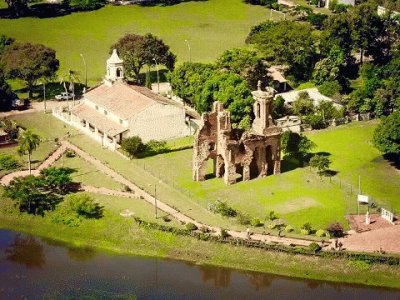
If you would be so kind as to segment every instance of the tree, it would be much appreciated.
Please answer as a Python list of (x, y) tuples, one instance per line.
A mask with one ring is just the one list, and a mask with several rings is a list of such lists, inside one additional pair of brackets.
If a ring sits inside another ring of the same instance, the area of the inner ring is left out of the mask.
[(399, 159), (400, 157), (400, 111), (394, 111), (391, 115), (387, 117), (382, 119), (381, 122), (375, 130), (373, 137), (373, 143), (376, 148), (385, 154), (393, 155)]
[(168, 70), (172, 71), (175, 65), (176, 57), (169, 49), (169, 46), (165, 44), (162, 40), (149, 33), (145, 35), (127, 34), (118, 40), (118, 42), (111, 46), (110, 51), (116, 49), (121, 57), (124, 61), (124, 66), (127, 74), (139, 83), (140, 83), (139, 75), (141, 70), (145, 65), (154, 66), (157, 61), (157, 64), (166, 66)]
[(5, 1), (9, 7), (12, 13), (15, 17), (19, 17), (23, 16), (27, 13), (28, 9), (28, 0), (5, 0)]
[(11, 181), (11, 182), (4, 190), (4, 196), (5, 196), (17, 202), (18, 207), (21, 212), (26, 212), (29, 214), (36, 214), (43, 215), (44, 211), (54, 209), (55, 205), (60, 201), (60, 197), (57, 194), (45, 191), (42, 180), (32, 175), (25, 177), (18, 177)]
[(328, 57), (325, 58), (316, 63), (313, 76), (314, 82), (319, 85), (327, 81), (329, 82), (339, 80), (341, 76), (341, 69), (344, 63), (344, 52), (339, 49), (333, 48), (329, 53)]
[(29, 172), (31, 175), (31, 156), (33, 151), (39, 146), (40, 142), (40, 137), (36, 134), (31, 131), (31, 130), (28, 129), (23, 132), (20, 135), (18, 139), (19, 145), (18, 149), (18, 153), (21, 155), (27, 155), (28, 157), (28, 164)]
[(247, 115), (248, 119), (252, 111), (252, 106), (254, 101), (247, 83), (244, 79), (237, 75), (232, 73), (224, 73), (216, 72), (205, 81), (200, 94), (195, 95), (196, 110), (201, 113), (211, 110), (212, 104), (215, 101), (220, 101), (231, 114), (232, 123), (239, 124)]
[(294, 114), (301, 116), (306, 116), (314, 113), (314, 106), (313, 101), (310, 97), (308, 93), (309, 92), (299, 92), (297, 100), (294, 102), (293, 106), (293, 110)]
[(73, 170), (69, 168), (63, 168), (49, 167), (51, 168), (43, 169), (40, 173), (43, 181), (42, 185), (46, 187), (46, 189), (50, 189), (52, 192), (56, 192), (62, 194), (66, 192), (68, 187), (72, 182), (71, 174)]
[(130, 158), (135, 158), (139, 155), (145, 150), (145, 146), (139, 136), (133, 136), (123, 140), (121, 146), (123, 150), (127, 152)]
[(286, 21), (276, 22), (268, 21), (252, 28), (250, 33), (246, 40), (247, 43), (255, 44), (255, 45), (265, 59), (274, 63), (288, 65), (289, 67), (287, 73), (293, 76), (298, 80), (308, 80), (311, 75), (314, 65), (317, 60), (317, 56), (315, 44), (315, 37), (311, 25), (306, 23), (301, 23), (293, 21)]
[(175, 94), (182, 98), (186, 103), (195, 104), (195, 95), (200, 94), (203, 87), (205, 81), (215, 73), (216, 67), (210, 64), (196, 63), (184, 63), (172, 71), (169, 76), (169, 80), (172, 88)]
[(7, 111), (11, 109), (12, 105), (12, 101), (14, 97), (14, 95), (12, 92), (10, 87), (6, 81), (5, 78), (4, 74), (0, 68), (0, 111)]
[(342, 237), (344, 233), (344, 229), (342, 225), (338, 222), (332, 224), (330, 224), (327, 229), (328, 232), (334, 237)]
[(282, 135), (281, 142), (281, 148), (284, 152), (286, 154), (290, 156), (295, 157), (302, 160), (306, 158), (306, 157), (310, 152), (316, 145), (304, 135), (289, 131), (285, 131)]
[(278, 119), (286, 115), (285, 101), (283, 97), (282, 96), (278, 96), (274, 99), (273, 103), (273, 107), (272, 112), (273, 119)]
[(57, 70), (58, 70), (59, 64), (55, 51), (40, 44), (33, 44), (28, 43), (24, 44), (14, 44), (6, 48), (3, 53), (1, 60), (6, 75), (12, 78), (18, 78), (26, 82), (29, 94), (29, 98), (32, 98), (33, 88), (37, 80), (43, 77), (53, 77)]
[(360, 50), (360, 61), (362, 64), (363, 60), (364, 52), (369, 50), (375, 44), (378, 39), (382, 34), (383, 30), (383, 25), (382, 21), (377, 14), (376, 6), (370, 3), (363, 3), (352, 8), (348, 13), (350, 21), (351, 27), (351, 32), (353, 47), (354, 50)]
[(267, 74), (267, 70), (263, 63), (262, 59), (258, 57), (257, 53), (255, 51), (244, 49), (234, 49), (225, 51), (217, 60), (216, 64), (218, 69), (226, 70), (234, 73), (240, 76), (246, 80), (251, 88), (255, 89), (259, 80), (261, 80), (265, 78)]
[(329, 159), (325, 156), (316, 154), (312, 157), (310, 161), (310, 167), (318, 170), (318, 174), (321, 176), (329, 167), (330, 163)]

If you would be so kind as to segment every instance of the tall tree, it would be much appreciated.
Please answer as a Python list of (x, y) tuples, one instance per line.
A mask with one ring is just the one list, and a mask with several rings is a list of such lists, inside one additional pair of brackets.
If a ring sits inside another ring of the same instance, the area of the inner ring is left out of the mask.
[(1, 69), (0, 70), (0, 111), (6, 111), (10, 109), (11, 109), (12, 102), (13, 98), (13, 94), (8, 84), (5, 79), (5, 77)]
[(315, 38), (310, 24), (288, 21), (274, 22), (268, 21), (257, 26), (253, 27), (246, 41), (251, 44), (255, 44), (265, 59), (274, 63), (289, 65), (288, 73), (292, 75), (298, 80), (308, 80), (314, 67), (314, 65), (317, 60), (317, 56), (315, 44)]
[(31, 130), (28, 129), (21, 133), (18, 139), (19, 145), (18, 149), (18, 153), (21, 155), (27, 155), (28, 157), (28, 164), (29, 172), (31, 175), (31, 156), (33, 151), (36, 150), (40, 143), (40, 137), (36, 134), (31, 131)]
[(360, 62), (363, 63), (363, 57), (365, 52), (371, 49), (383, 32), (383, 23), (377, 14), (377, 10), (376, 6), (370, 3), (363, 3), (352, 8), (348, 13), (352, 30), (353, 49), (360, 51)]
[(125, 69), (128, 75), (134, 79), (138, 83), (140, 83), (139, 75), (141, 70), (144, 66), (144, 65), (153, 66), (157, 63), (157, 64), (166, 66), (168, 70), (173, 70), (176, 60), (176, 56), (169, 50), (169, 46), (165, 44), (162, 40), (149, 33), (145, 35), (127, 34), (118, 40), (118, 42), (111, 46), (111, 51), (116, 48), (119, 54), (124, 61)]
[(255, 89), (259, 80), (266, 79), (267, 73), (266, 66), (264, 66), (262, 59), (258, 56), (257, 52), (251, 50), (245, 49), (232, 49), (224, 52), (218, 59), (216, 63), (218, 68), (232, 72), (244, 78), (253, 89)]
[(33, 88), (37, 80), (43, 77), (49, 77), (54, 76), (59, 66), (59, 62), (56, 58), (56, 54), (54, 50), (46, 47), (40, 44), (33, 44), (28, 43), (24, 44), (14, 44), (6, 48), (1, 58), (1, 63), (3, 64), (6, 75), (12, 78), (18, 78), (25, 81), (29, 92), (29, 98), (32, 98)]

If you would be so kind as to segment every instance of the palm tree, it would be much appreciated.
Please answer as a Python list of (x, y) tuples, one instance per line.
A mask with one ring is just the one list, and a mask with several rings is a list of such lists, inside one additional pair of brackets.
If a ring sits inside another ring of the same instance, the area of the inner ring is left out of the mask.
[[(67, 73), (62, 77), (60, 84), (62, 84), (64, 87), (66, 93), (68, 94), (68, 90), (73, 94), (73, 107), (75, 103), (75, 84), (76, 82), (80, 83), (80, 81), (78, 77), (78, 72), (69, 69)], [(67, 82), (68, 84), (68, 89), (67, 87)], [(67, 101), (69, 101), (68, 98)], [(68, 106), (69, 108), (69, 103)]]
[(18, 153), (21, 155), (27, 155), (28, 157), (28, 162), (29, 172), (31, 175), (31, 155), (33, 151), (37, 148), (40, 143), (40, 138), (38, 134), (33, 133), (30, 129), (26, 130), (21, 134), (20, 135), (18, 139), (19, 143)]

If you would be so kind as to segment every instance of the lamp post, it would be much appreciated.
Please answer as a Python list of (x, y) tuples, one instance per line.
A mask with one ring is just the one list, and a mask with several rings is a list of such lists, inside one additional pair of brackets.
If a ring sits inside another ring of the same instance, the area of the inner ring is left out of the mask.
[[(157, 195), (156, 182), (154, 185), (154, 192), (155, 208), (155, 217), (157, 220), (158, 216), (157, 201)], [(148, 186), (152, 186), (152, 184), (148, 184)]]
[(85, 69), (85, 91), (87, 88), (87, 66), (86, 61), (83, 54), (80, 54), (81, 57), (83, 61)]
[(154, 57), (153, 60), (154, 61), (156, 65), (157, 77), (157, 92), (158, 94), (160, 93), (160, 89), (159, 74), (159, 70), (157, 61)]
[(191, 63), (191, 48), (188, 40), (185, 40), (186, 43), (189, 51), (189, 63)]

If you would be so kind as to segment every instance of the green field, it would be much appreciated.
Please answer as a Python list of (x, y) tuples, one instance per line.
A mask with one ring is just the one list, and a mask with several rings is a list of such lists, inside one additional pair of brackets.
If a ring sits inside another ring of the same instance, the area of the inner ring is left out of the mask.
[(231, 48), (244, 46), (244, 40), (253, 25), (260, 23), (269, 17), (269, 10), (265, 8), (246, 4), (241, 0), (210, 0), (188, 2), (177, 5), (169, 6), (142, 7), (137, 5), (129, 6), (108, 6), (96, 11), (76, 13), (66, 16), (42, 19), (36, 18), (0, 19), (0, 34), (5, 34), (14, 38), (21, 42), (31, 42), (44, 44), (56, 50), (61, 63), (60, 75), (69, 69), (80, 71), (83, 78), (84, 68), (80, 53), (85, 55), (88, 67), (88, 77), (91, 84), (97, 83), (105, 75), (105, 64), (110, 46), (126, 33), (133, 33), (144, 34), (149, 32), (161, 37), (178, 57), (178, 63), (188, 61), (189, 53), (185, 40), (189, 41), (192, 51), (192, 61), (199, 62), (211, 62), (223, 51)]
[[(326, 152), (332, 162), (331, 169), (338, 172), (334, 178), (321, 178), (308, 168), (287, 169), (287, 164), (283, 161), (283, 170), (288, 169), (280, 175), (243, 182), (227, 187), (221, 179), (214, 178), (200, 183), (192, 181), (191, 172), (192, 149), (188, 149), (130, 161), (124, 159), (118, 155), (102, 148), (94, 141), (82, 134), (72, 136), (69, 140), (108, 165), (136, 184), (150, 193), (154, 193), (154, 184), (157, 184), (157, 198), (177, 208), (182, 212), (206, 224), (235, 229), (245, 229), (236, 220), (215, 215), (207, 210), (207, 204), (219, 199), (227, 202), (235, 208), (263, 220), (267, 211), (273, 210), (288, 223), (297, 228), (309, 221), (315, 229), (325, 228), (330, 222), (339, 221), (346, 224), (345, 215), (356, 212), (356, 195), (359, 175), (361, 175), (362, 191), (372, 197), (379, 204), (400, 211), (399, 192), (400, 173), (388, 164), (371, 144), (372, 133), (377, 123), (376, 121), (353, 123), (345, 126), (307, 133), (318, 146), (315, 152)], [(66, 130), (61, 122), (49, 115), (39, 114), (18, 116), (18, 121), (25, 126), (32, 127), (38, 132), (55, 136), (61, 135)], [(80, 159), (76, 158), (71, 160), (65, 159), (71, 167), (78, 170), (73, 176), (87, 184), (96, 185), (96, 180), (103, 182), (107, 187), (122, 189), (115, 183), (110, 181), (105, 175), (99, 174), (89, 165), (81, 164)], [(170, 142), (171, 146), (188, 144), (186, 140)]]

